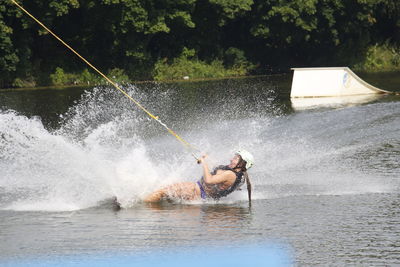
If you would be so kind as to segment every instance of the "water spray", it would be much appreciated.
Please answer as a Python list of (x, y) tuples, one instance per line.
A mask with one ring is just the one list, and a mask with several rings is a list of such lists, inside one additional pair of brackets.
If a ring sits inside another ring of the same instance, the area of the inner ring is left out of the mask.
[(191, 154), (197, 161), (199, 164), (200, 160), (195, 154), (194, 151), (200, 151), (200, 150), (186, 141), (182, 138), (164, 123), (159, 119), (159, 117), (154, 115), (143, 106), (137, 101), (133, 98), (124, 90), (116, 83), (109, 78), (99, 70), (70, 46), (54, 33), (40, 21), (24, 8), (14, 0), (11, 0), (13, 4), (14, 4), (25, 13), (41, 26), (60, 42), (76, 55), (90, 67), (100, 75), (109, 83), (113, 86), (123, 94), (135, 104), (150, 117), (156, 121), (161, 125), (182, 144)]

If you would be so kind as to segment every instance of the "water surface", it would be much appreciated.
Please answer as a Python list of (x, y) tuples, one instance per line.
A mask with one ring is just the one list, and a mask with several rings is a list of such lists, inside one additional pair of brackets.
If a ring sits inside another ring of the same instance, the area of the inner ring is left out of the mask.
[[(91, 257), (98, 255), (118, 253), (163, 253), (173, 248), (187, 249), (199, 247), (240, 247), (244, 244), (273, 244), (288, 251), (298, 266), (323, 265), (395, 265), (400, 263), (400, 193), (400, 166), (400, 97), (384, 96), (362, 101), (319, 105), (298, 109), (289, 99), (291, 76), (283, 76), (173, 84), (147, 84), (124, 86), (128, 92), (186, 140), (210, 154), (210, 164), (225, 164), (236, 148), (245, 148), (255, 154), (255, 166), (249, 171), (254, 187), (254, 201), (249, 208), (246, 192), (238, 192), (219, 202), (193, 203), (172, 202), (159, 205), (144, 205), (140, 200), (155, 188), (178, 181), (196, 181), (201, 175), (201, 169), (177, 141), (117, 91), (110, 87), (4, 92), (0, 92), (0, 261), (45, 258), (55, 259), (80, 255)], [(117, 196), (124, 208), (116, 211), (112, 203), (112, 196)]]

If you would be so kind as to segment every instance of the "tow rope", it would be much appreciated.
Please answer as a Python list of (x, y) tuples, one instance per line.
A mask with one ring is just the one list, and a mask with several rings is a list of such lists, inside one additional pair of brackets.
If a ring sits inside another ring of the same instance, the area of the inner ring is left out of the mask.
[(200, 151), (196, 147), (187, 142), (160, 120), (159, 117), (154, 115), (143, 106), (139, 102), (134, 99), (116, 83), (110, 79), (82, 56), (66, 43), (59, 37), (48, 28), (40, 21), (30, 13), (14, 0), (11, 0), (15, 5), (30, 17), (47, 31), (52, 35), (59, 41), (76, 55), (90, 67), (103, 77), (107, 81), (134, 103), (150, 117), (156, 121), (160, 124), (172, 135), (182, 144), (183, 144), (185, 148), (189, 150), (193, 157), (199, 162), (199, 158), (195, 155), (193, 151), (195, 150)]

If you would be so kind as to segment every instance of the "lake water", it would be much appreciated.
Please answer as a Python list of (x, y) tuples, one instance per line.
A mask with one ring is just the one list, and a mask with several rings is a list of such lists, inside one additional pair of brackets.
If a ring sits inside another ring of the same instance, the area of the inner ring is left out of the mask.
[[(150, 119), (119, 92), (110, 87), (7, 91), (0, 92), (0, 264), (31, 263), (39, 259), (54, 261), (79, 257), (97, 258), (106, 255), (164, 255), (169, 251), (190, 251), (198, 248), (216, 250), (220, 248), (235, 249), (245, 246), (271, 246), (287, 253), (287, 265), (306, 266), (395, 266), (400, 264), (400, 97), (391, 95), (368, 98), (352, 98), (328, 104), (308, 103), (291, 103), (289, 96), (291, 75), (281, 75), (246, 79), (166, 84), (141, 84), (123, 87), (131, 95), (186, 140), (208, 154), (211, 165), (226, 164), (236, 148), (245, 148), (255, 155), (255, 165), (249, 172), (254, 188), (252, 206), (248, 205), (246, 192), (236, 192), (220, 202), (176, 202), (148, 205), (141, 203), (143, 197), (157, 187), (180, 181), (196, 181), (201, 175), (201, 169), (190, 154), (162, 127)], [(399, 91), (400, 75), (394, 73), (366, 76), (371, 83), (386, 89)], [(111, 200), (116, 195), (124, 208), (117, 210)]]

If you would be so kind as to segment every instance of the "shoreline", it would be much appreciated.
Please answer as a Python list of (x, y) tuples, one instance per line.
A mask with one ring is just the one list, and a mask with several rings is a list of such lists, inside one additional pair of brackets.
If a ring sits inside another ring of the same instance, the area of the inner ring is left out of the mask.
[[(254, 75), (236, 76), (232, 76), (209, 78), (196, 78), (190, 79), (164, 80), (160, 81), (152, 80), (142, 80), (132, 81), (129, 83), (121, 83), (121, 85), (125, 85), (130, 84), (130, 85), (141, 84), (149, 84), (153, 83), (158, 84), (183, 83), (196, 82), (202, 82), (224, 80), (231, 80), (248, 79), (260, 77), (275, 77), (287, 75), (291, 75), (292, 71), (283, 72), (268, 74)], [(0, 92), (5, 92), (43, 90), (62, 90), (78, 88), (90, 88), (98, 86), (106, 86), (111, 84), (105, 83), (101, 84), (91, 85), (84, 84), (70, 85), (50, 85), (44, 86), (30, 87), (0, 88)], [(364, 78), (366, 74), (367, 75), (391, 75), (399, 73), (400, 75), (400, 70), (374, 71), (354, 70), (359, 76)], [(393, 91), (398, 91), (397, 89)]]
[[(178, 83), (196, 82), (211, 81), (221, 80), (236, 79), (242, 79), (251, 78), (264, 77), (277, 76), (286, 75), (290, 73), (288, 72), (284, 73), (271, 74), (257, 75), (235, 76), (220, 77), (216, 78), (199, 78), (187, 79), (171, 80), (167, 80), (159, 81), (153, 80), (133, 81), (129, 83), (121, 83), (121, 85), (130, 84), (134, 85), (136, 84), (157, 83), (161, 84)], [(69, 88), (73, 89), (74, 88), (89, 88), (99, 86), (106, 86), (111, 84), (105, 83), (103, 84), (89, 85), (85, 84), (71, 85), (50, 85), (46, 86), (28, 87), (3, 88), (0, 88), (0, 92), (22, 91), (35, 90), (64, 90)]]

